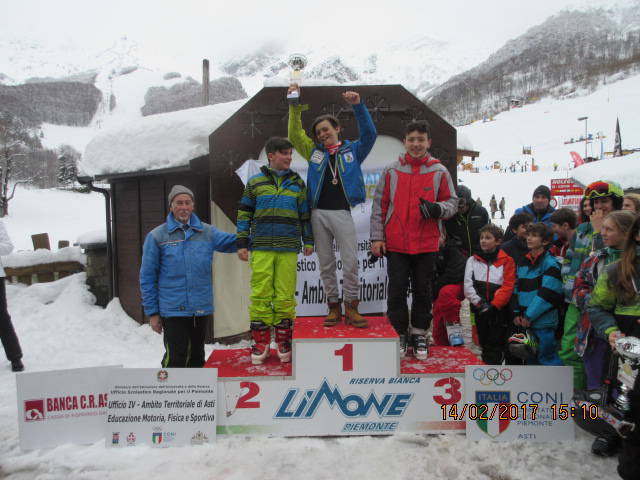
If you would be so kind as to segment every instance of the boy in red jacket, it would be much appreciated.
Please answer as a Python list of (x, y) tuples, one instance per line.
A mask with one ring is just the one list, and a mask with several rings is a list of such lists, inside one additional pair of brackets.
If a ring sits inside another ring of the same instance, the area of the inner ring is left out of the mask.
[(500, 365), (504, 359), (508, 329), (507, 329), (509, 318), (506, 310), (512, 295), (516, 279), (516, 271), (515, 264), (512, 258), (499, 248), (503, 235), (501, 228), (493, 224), (487, 224), (480, 229), (480, 242), (481, 252), (470, 257), (467, 261), (464, 280), (464, 290), (465, 296), (470, 302), (472, 311), (475, 315), (482, 354), (482, 360), (488, 365)]
[[(405, 131), (404, 143), (406, 151), (396, 162), (385, 168), (376, 189), (373, 201), (370, 232), (372, 245), (371, 250), (374, 256), (387, 255), (387, 269), (389, 284), (387, 316), (400, 338), (401, 355), (405, 354), (409, 334), (414, 356), (422, 361), (428, 355), (426, 335), (432, 319), (431, 309), (432, 299), (431, 287), (435, 260), (442, 228), (442, 220), (456, 214), (458, 201), (450, 174), (440, 161), (430, 156), (431, 137), (430, 126), (425, 120), (409, 123)], [(409, 282), (412, 287), (411, 322), (407, 302)]]

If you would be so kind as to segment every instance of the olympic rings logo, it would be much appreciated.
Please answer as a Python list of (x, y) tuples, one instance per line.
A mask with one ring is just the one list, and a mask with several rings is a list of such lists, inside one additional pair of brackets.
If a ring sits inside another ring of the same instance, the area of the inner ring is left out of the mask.
[(497, 386), (501, 386), (513, 378), (513, 373), (511, 369), (505, 368), (499, 371), (495, 368), (490, 368), (485, 371), (484, 369), (480, 368), (476, 368), (473, 372), (472, 376), (475, 380), (480, 382), (482, 385), (487, 386), (492, 383)]

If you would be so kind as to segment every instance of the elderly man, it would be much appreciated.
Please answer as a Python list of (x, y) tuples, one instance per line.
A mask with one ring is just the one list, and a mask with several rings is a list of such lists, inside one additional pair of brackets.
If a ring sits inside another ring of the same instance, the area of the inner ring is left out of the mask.
[(202, 222), (193, 212), (195, 204), (193, 192), (182, 185), (177, 185), (172, 188), (168, 197), (170, 212), (165, 222), (152, 230), (145, 239), (140, 274), (140, 284), (143, 306), (151, 327), (155, 332), (164, 334), (165, 353), (162, 362), (162, 367), (202, 367), (204, 363), (204, 341), (207, 316), (213, 312), (212, 261), (214, 251), (236, 254), (236, 234), (222, 233), (214, 227)]

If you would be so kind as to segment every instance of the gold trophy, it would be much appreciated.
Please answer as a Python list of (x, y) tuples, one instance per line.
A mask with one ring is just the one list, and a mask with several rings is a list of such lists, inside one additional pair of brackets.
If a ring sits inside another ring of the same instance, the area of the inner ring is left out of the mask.
[[(288, 64), (291, 68), (289, 85), (295, 84), (300, 85), (302, 80), (302, 70), (307, 66), (307, 59), (304, 55), (295, 53), (291, 55), (288, 60)], [(298, 105), (300, 100), (300, 91), (297, 89), (287, 94), (287, 100), (290, 105)]]

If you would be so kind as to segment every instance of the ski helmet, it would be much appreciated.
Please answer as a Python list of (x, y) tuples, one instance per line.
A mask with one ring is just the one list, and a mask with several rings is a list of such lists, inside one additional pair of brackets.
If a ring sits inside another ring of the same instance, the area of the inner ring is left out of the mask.
[(622, 208), (624, 192), (620, 185), (614, 181), (606, 180), (601, 180), (590, 183), (585, 189), (584, 196), (589, 199), (593, 209), (594, 205), (594, 200), (597, 198), (612, 198), (614, 209), (618, 210)]

